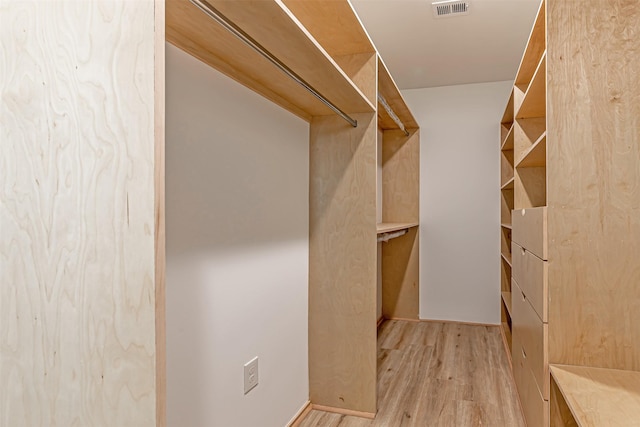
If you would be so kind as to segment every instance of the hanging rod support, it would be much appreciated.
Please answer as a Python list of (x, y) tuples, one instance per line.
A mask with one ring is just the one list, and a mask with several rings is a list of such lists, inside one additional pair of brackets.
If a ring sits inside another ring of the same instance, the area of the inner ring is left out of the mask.
[(382, 105), (387, 113), (396, 124), (399, 128), (400, 130), (404, 132), (405, 136), (409, 136), (409, 133), (402, 122), (395, 113), (384, 97), (380, 94), (378, 94), (378, 100)]
[(308, 83), (250, 36), (209, 3), (205, 0), (189, 0), (196, 6), (211, 18), (222, 26), (270, 62), (304, 88), (333, 111), (353, 126), (357, 128), (357, 120), (353, 119), (316, 90)]

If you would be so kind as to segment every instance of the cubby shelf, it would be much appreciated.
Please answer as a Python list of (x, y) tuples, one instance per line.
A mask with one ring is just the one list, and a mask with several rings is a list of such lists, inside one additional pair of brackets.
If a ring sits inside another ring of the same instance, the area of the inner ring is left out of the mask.
[(505, 291), (501, 292), (502, 299), (508, 312), (508, 313), (510, 317), (512, 312), (511, 301), (511, 292), (508, 292)]
[(545, 5), (542, 3), (533, 26), (532, 30), (515, 79), (515, 86), (520, 87), (523, 93), (529, 85), (535, 72), (538, 63), (546, 47), (545, 39), (546, 35), (545, 32), (546, 28)]
[(531, 82), (528, 87), (525, 93), (521, 104), (516, 114), (517, 119), (544, 117), (546, 113), (546, 53), (543, 53), (541, 60), (537, 67)]
[(531, 146), (528, 150), (524, 152), (520, 161), (516, 164), (516, 168), (533, 167), (542, 167), (546, 166), (546, 131)]
[(506, 190), (515, 188), (514, 187), (514, 177), (511, 177), (510, 179), (501, 186), (501, 190)]
[(504, 139), (503, 140), (501, 147), (502, 152), (503, 151), (507, 151), (515, 149), (514, 148), (514, 127), (512, 123)]
[[(502, 328), (508, 348), (510, 349), (512, 344), (512, 337), (511, 328), (508, 322), (502, 322)], [(509, 360), (511, 363), (511, 359), (509, 356)]]
[(512, 224), (508, 223), (501, 223), (501, 227), (511, 230), (512, 228)]
[(501, 255), (503, 259), (507, 262), (509, 266), (512, 266), (512, 255), (509, 253), (501, 252)]

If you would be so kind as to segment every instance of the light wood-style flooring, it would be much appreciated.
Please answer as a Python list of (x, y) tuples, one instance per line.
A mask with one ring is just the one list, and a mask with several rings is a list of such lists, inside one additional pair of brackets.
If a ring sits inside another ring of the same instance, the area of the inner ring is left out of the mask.
[(525, 423), (519, 405), (508, 361), (498, 326), (488, 326), (433, 322), (412, 322), (391, 320), (383, 322), (378, 333), (378, 412), (375, 420), (313, 410), (301, 423), (299, 427), (398, 427), (402, 426), (455, 427), (478, 426), (503, 427), (524, 427)]

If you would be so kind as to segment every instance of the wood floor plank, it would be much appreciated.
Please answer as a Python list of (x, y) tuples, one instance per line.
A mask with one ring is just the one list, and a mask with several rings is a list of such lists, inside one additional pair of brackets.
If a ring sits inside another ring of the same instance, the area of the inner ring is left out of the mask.
[(312, 410), (299, 427), (436, 427), (497, 426), (524, 427), (525, 423), (517, 399), (514, 385), (498, 326), (488, 326), (433, 322), (412, 322), (393, 320), (382, 323), (378, 335), (378, 412), (374, 420)]

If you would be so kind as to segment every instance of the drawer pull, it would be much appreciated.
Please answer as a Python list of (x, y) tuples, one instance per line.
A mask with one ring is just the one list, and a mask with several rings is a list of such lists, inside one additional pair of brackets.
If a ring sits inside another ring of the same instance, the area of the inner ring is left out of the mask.
[(523, 358), (524, 358), (526, 359), (527, 355), (526, 357), (526, 353), (524, 349), (525, 348), (521, 348), (521, 350)]
[(520, 248), (521, 250), (521, 255), (524, 256), (525, 256), (526, 252), (525, 248)]

